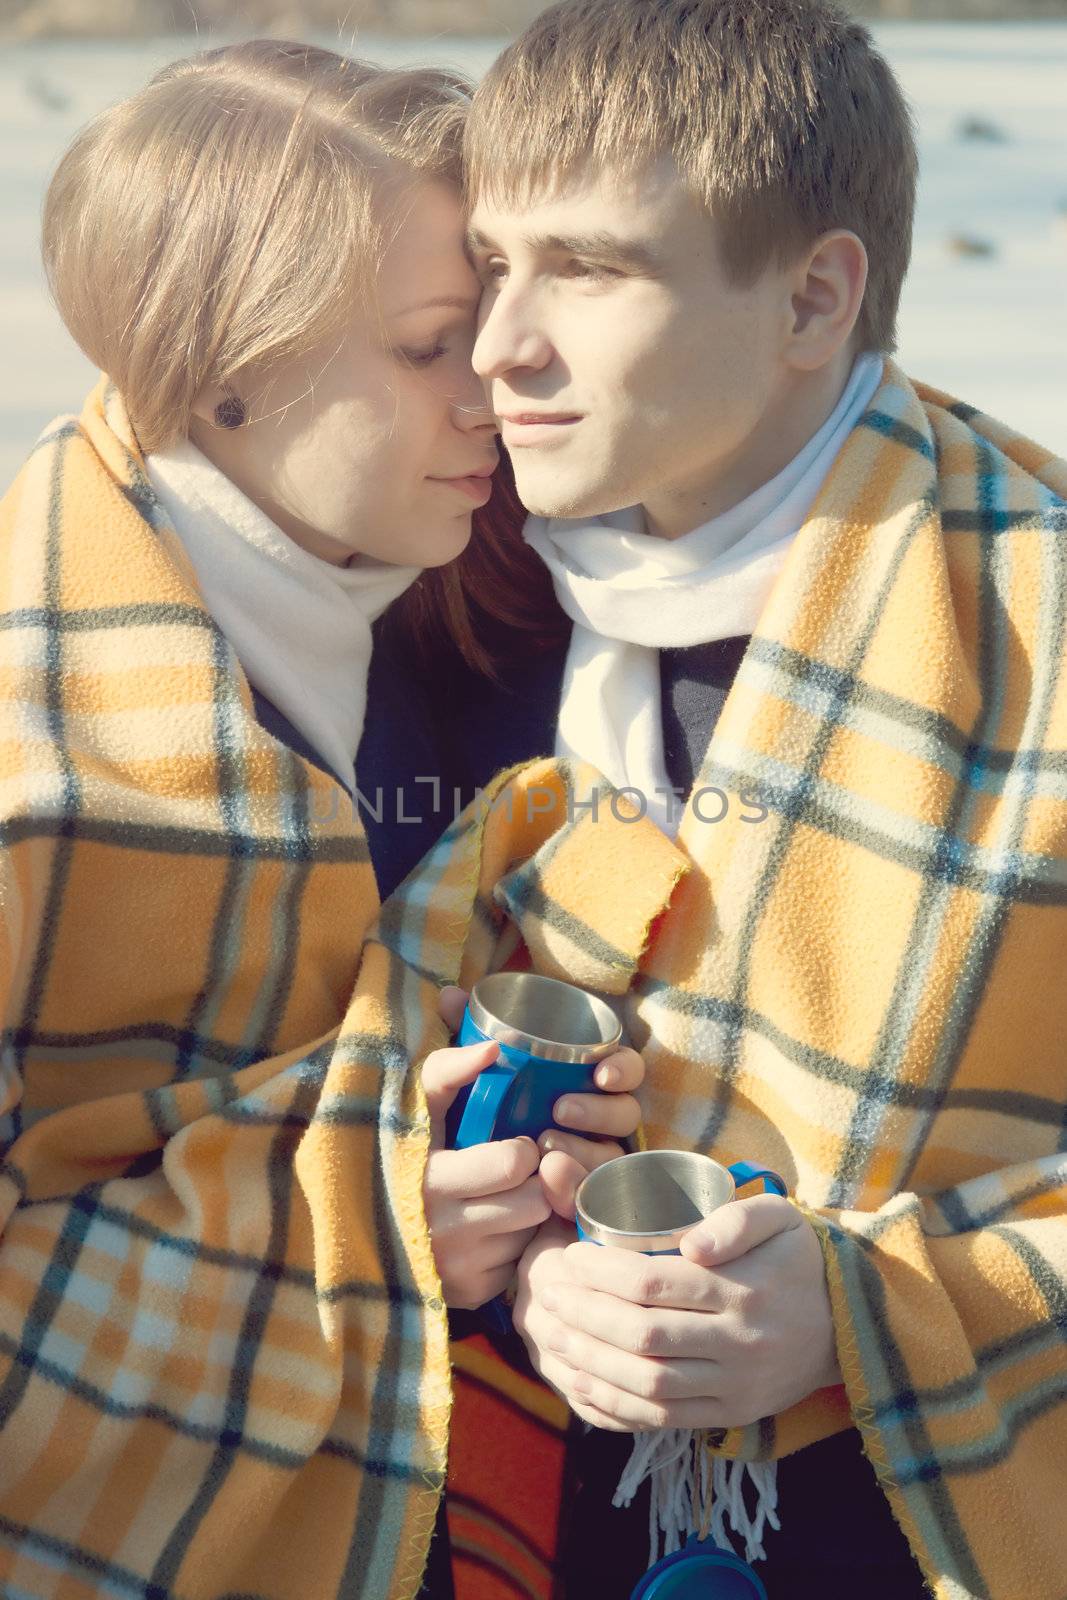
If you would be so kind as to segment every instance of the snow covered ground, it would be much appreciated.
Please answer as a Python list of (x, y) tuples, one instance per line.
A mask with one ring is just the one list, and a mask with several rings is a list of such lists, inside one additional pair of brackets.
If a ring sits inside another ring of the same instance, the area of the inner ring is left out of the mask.
[[(881, 45), (899, 74), (919, 120), (923, 174), (914, 256), (900, 323), (900, 357), (907, 371), (972, 402), (1067, 455), (1067, 117), (1063, 113), (1067, 63), (1067, 24), (891, 24), (875, 29)], [(0, 484), (9, 482), (31, 443), (54, 414), (78, 408), (96, 373), (68, 337), (47, 296), (38, 259), (39, 208), (50, 170), (75, 130), (95, 112), (143, 83), (161, 64), (196, 48), (187, 37), (152, 41), (49, 41), (6, 47), (0, 57), (0, 342)], [(447, 62), (477, 74), (492, 59), (500, 43), (442, 37), (428, 41), (359, 39), (360, 52), (379, 60)], [(960, 138), (960, 122), (975, 116), (991, 121), (1004, 137), (998, 141)], [(958, 255), (949, 247), (952, 236), (966, 236), (991, 247), (988, 254)]]

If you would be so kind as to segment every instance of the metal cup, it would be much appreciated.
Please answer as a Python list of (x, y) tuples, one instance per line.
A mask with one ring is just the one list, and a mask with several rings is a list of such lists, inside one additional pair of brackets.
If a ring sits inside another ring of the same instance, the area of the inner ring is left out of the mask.
[(658, 1149), (629, 1154), (608, 1162), (591, 1172), (578, 1188), (576, 1203), (578, 1233), (582, 1239), (645, 1254), (678, 1254), (682, 1237), (688, 1230), (734, 1198), (738, 1185), (761, 1178), (765, 1187), (783, 1195), (787, 1192), (783, 1180), (772, 1171), (739, 1161), (729, 1168), (700, 1153)]
[(457, 1148), (524, 1134), (534, 1139), (555, 1124), (551, 1111), (558, 1097), (570, 1092), (595, 1092), (594, 1073), (597, 1065), (619, 1048), (623, 1031), (617, 1015), (605, 1001), (568, 983), (529, 972), (500, 972), (479, 980), (472, 988), (457, 1041), (461, 1046), (493, 1038), (500, 1046), (499, 1058), (456, 1100), (449, 1115), (449, 1143)]
[(468, 1010), (472, 1022), (483, 1037), (495, 1039), (511, 1051), (533, 1059), (572, 1064), (596, 1064), (618, 1048), (622, 1027), (614, 1010), (600, 998), (566, 982), (530, 972), (518, 971), (495, 973), (476, 982), (469, 995)]
[[(787, 1192), (783, 1180), (770, 1170), (739, 1161), (727, 1167), (709, 1157), (693, 1152), (658, 1149), (626, 1155), (601, 1165), (586, 1177), (578, 1189), (576, 1205), (579, 1237), (594, 1243), (651, 1255), (680, 1254), (680, 1242), (687, 1231), (733, 1199), (738, 1186), (757, 1179), (783, 1196)], [(726, 1600), (767, 1600), (765, 1587), (753, 1569), (731, 1551), (719, 1548), (713, 1540), (692, 1537), (683, 1548), (659, 1560), (633, 1589), (630, 1600), (662, 1600), (714, 1595)]]

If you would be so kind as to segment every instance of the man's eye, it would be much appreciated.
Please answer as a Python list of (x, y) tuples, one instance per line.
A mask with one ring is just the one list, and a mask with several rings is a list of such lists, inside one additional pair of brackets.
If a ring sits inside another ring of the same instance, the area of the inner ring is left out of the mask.
[(620, 274), (602, 263), (592, 262), (571, 257), (564, 268), (564, 275), (578, 278), (597, 279), (620, 276)]
[(506, 275), (507, 269), (506, 263), (497, 257), (483, 262), (477, 269), (477, 274), (483, 285), (501, 282)]
[(447, 347), (438, 343), (428, 348), (420, 350), (403, 349), (401, 353), (408, 362), (414, 366), (427, 366), (444, 356), (447, 352)]

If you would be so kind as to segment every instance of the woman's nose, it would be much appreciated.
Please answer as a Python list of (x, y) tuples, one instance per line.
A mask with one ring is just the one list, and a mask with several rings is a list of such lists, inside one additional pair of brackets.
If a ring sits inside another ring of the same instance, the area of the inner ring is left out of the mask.
[(488, 393), (488, 386), (472, 369), (469, 382), (462, 393), (451, 400), (452, 415), (456, 425), (466, 431), (475, 431), (483, 428), (495, 431), (496, 423)]

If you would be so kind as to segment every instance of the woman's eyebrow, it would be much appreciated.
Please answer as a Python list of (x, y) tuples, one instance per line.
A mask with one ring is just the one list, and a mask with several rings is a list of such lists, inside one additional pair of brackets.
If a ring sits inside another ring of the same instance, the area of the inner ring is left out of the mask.
[[(662, 271), (665, 264), (662, 255), (644, 242), (619, 236), (609, 230), (596, 230), (587, 234), (524, 234), (522, 244), (534, 254), (567, 254), (609, 261), (652, 274)], [(471, 227), (466, 234), (466, 244), (469, 252), (490, 250), (494, 248), (491, 240), (477, 229)]]

